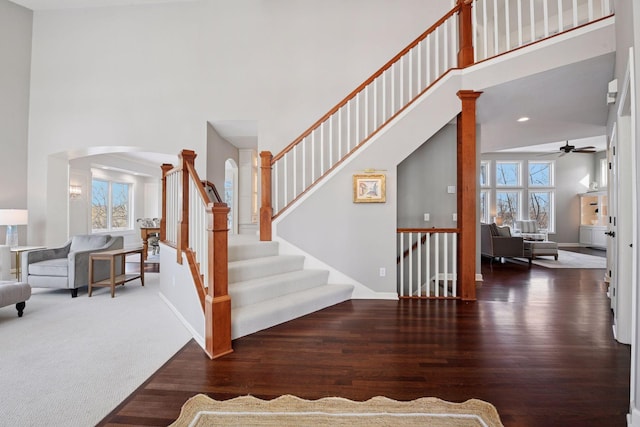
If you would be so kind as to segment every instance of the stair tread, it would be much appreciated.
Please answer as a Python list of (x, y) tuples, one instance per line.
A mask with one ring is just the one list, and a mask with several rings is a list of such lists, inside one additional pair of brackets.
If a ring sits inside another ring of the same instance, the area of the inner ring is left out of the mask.
[(229, 287), (252, 287), (256, 285), (267, 284), (274, 282), (279, 282), (283, 280), (294, 280), (322, 274), (322, 275), (326, 274), (326, 270), (319, 270), (306, 269), (302, 270), (298, 270), (277, 274), (230, 283), (229, 282)]
[(232, 310), (232, 338), (234, 339), (277, 325), (350, 299), (353, 291), (354, 285), (338, 284), (327, 284), (304, 290), (290, 293), (257, 303), (238, 307)]
[(269, 256), (257, 258), (245, 259), (236, 261), (232, 261), (228, 263), (230, 269), (233, 268), (242, 268), (248, 266), (256, 265), (267, 264), (280, 261), (299, 260), (304, 260), (305, 257), (301, 255), (272, 255), (274, 256)]

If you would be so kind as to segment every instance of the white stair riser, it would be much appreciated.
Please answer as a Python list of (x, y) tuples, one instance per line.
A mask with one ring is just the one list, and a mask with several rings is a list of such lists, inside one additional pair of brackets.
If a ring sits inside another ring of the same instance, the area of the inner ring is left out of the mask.
[(304, 264), (304, 257), (300, 256), (278, 256), (274, 257), (259, 258), (254, 260), (248, 260), (229, 263), (228, 278), (228, 283), (233, 283), (279, 274), (290, 272), (302, 269)]
[(318, 286), (327, 285), (328, 272), (320, 270), (302, 270), (281, 275), (272, 276), (254, 280), (234, 283), (229, 285), (229, 294), (231, 298), (232, 308), (243, 306), (278, 297), (289, 293), (303, 291)]
[(257, 241), (253, 243), (246, 243), (235, 245), (229, 245), (228, 252), (228, 261), (230, 262), (273, 256), (278, 256), (278, 242), (263, 242)]
[(353, 289), (353, 285), (325, 285), (305, 291), (291, 294), (259, 303), (238, 308), (232, 311), (232, 340), (294, 319), (350, 299)]

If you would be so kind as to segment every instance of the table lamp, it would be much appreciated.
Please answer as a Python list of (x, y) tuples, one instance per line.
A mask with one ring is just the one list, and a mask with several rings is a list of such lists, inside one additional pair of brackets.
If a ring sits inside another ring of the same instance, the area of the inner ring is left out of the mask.
[(0, 225), (7, 225), (6, 238), (6, 245), (13, 247), (18, 246), (18, 225), (24, 225), (28, 224), (28, 211), (25, 209), (0, 209)]

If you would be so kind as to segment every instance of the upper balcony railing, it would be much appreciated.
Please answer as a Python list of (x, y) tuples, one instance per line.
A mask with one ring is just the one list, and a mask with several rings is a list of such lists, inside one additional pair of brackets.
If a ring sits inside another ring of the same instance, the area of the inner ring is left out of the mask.
[(613, 13), (611, 0), (459, 0), (457, 5), (406, 47), (274, 157), (268, 152), (262, 152), (262, 176), (261, 239), (269, 241), (271, 220), (276, 218), (368, 141), (388, 123), (451, 70), (462, 68), (609, 16)]

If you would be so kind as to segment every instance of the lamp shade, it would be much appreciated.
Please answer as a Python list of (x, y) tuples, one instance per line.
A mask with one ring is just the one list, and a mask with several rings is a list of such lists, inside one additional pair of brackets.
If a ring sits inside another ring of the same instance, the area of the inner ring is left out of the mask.
[(28, 211), (25, 209), (0, 209), (0, 225), (7, 225), (11, 226), (16, 225), (24, 225), (28, 224)]

